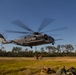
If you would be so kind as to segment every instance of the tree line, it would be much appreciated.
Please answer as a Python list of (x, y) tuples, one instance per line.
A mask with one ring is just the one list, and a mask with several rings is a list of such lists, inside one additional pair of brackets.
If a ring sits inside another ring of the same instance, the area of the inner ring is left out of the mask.
[(13, 47), (11, 51), (7, 51), (3, 46), (0, 48), (0, 56), (3, 57), (32, 57), (36, 56), (37, 57), (41, 56), (46, 57), (53, 57), (57, 56), (55, 57), (60, 56), (76, 56), (76, 51), (73, 45), (71, 44), (66, 44), (68, 45), (64, 45), (50, 46), (46, 46), (39, 49), (41, 50), (35, 50), (37, 51), (32, 50), (28, 50), (28, 48), (22, 49), (22, 47)]

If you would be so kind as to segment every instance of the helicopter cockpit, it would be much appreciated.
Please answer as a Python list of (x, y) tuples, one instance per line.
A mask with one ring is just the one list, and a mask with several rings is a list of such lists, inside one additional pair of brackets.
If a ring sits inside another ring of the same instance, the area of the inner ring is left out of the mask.
[(54, 38), (52, 38), (52, 37), (45, 34), (44, 35), (45, 40), (53, 40), (54, 42)]

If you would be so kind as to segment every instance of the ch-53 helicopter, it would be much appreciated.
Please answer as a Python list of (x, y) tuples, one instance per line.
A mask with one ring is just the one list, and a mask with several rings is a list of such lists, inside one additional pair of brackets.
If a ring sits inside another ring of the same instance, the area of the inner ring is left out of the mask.
[[(6, 41), (6, 40), (2, 34), (0, 34), (0, 42), (2, 42), (2, 44), (7, 44), (12, 43), (22, 46), (28, 46), (32, 48), (32, 46), (35, 46), (45, 44), (50, 44), (50, 42), (53, 46), (55, 42), (56, 40), (60, 40), (62, 39), (57, 39), (55, 40), (53, 37), (46, 34), (43, 33), (45, 32), (41, 32), (45, 27), (54, 21), (54, 19), (46, 18), (42, 21), (42, 22), (37, 32), (36, 32), (28, 27), (23, 23), (19, 20), (14, 21), (12, 22), (13, 24), (18, 26), (28, 31), (29, 32), (18, 31), (10, 30), (6, 30), (6, 32), (15, 33), (27, 34), (29, 35), (25, 35), (25, 36), (18, 39)], [(56, 31), (54, 30), (59, 30), (66, 29), (66, 27), (63, 27), (59, 28), (51, 30), (45, 31), (47, 32)]]

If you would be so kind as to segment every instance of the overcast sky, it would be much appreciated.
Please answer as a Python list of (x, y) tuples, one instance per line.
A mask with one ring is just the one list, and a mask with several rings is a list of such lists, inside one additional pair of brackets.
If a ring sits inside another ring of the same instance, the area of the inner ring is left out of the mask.
[[(16, 39), (18, 35), (19, 36), (21, 35), (19, 34), (14, 34), (6, 33), (5, 30), (16, 30), (25, 31), (25, 30), (12, 24), (11, 22), (15, 20), (20, 20), (29, 27), (34, 30), (35, 30), (36, 32), (39, 27), (43, 19), (47, 17), (47, 18), (51, 18), (55, 20), (55, 21), (50, 24), (50, 25), (43, 29), (43, 31), (45, 31), (58, 28), (66, 26), (69, 28), (66, 30), (61, 31), (49, 32), (48, 35), (56, 34), (60, 34), (57, 36), (53, 36), (56, 39), (62, 38), (64, 40), (58, 41), (57, 41), (55, 45), (62, 44), (73, 44), (75, 47), (76, 43), (76, 0), (0, 0), (0, 32), (5, 34), (3, 35), (8, 37), (6, 38), (7, 40)], [(9, 49), (13, 47), (14, 46), (16, 45), (4, 45), (6, 49)]]

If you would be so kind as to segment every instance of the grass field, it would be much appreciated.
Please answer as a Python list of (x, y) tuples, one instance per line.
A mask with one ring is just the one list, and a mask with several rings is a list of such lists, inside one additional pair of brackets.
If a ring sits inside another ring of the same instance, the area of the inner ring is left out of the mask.
[(40, 73), (42, 68), (45, 67), (55, 68), (55, 69), (65, 66), (66, 68), (67, 69), (71, 67), (75, 67), (76, 69), (76, 58), (74, 57), (51, 57), (45, 58), (38, 60), (37, 60), (33, 58), (29, 58), (17, 57), (11, 58), (13, 57), (0, 57), (0, 75), (42, 75)]

